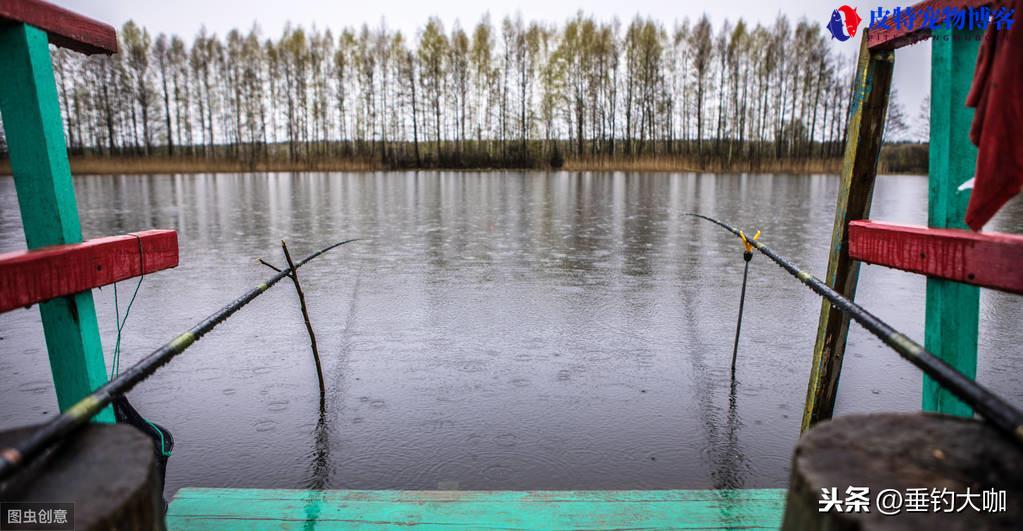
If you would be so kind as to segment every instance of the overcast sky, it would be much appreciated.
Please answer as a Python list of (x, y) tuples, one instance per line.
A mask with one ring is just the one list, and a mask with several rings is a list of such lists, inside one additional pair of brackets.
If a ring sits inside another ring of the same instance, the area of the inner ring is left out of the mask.
[[(803, 17), (826, 24), (833, 9), (847, 0), (830, 3), (819, 0), (795, 0), (774, 2), (762, 0), (714, 0), (710, 1), (622, 0), (572, 1), (560, 0), (414, 0), (343, 0), (54, 0), (57, 4), (119, 27), (128, 20), (134, 20), (154, 33), (165, 32), (191, 37), (204, 25), (211, 31), (221, 35), (234, 28), (247, 30), (256, 22), (266, 36), (278, 36), (287, 22), (336, 29), (348, 26), (357, 27), (365, 23), (375, 27), (385, 20), (388, 27), (413, 35), (431, 15), (440, 17), (448, 29), (457, 20), (465, 27), (472, 27), (485, 12), (496, 22), (506, 15), (522, 14), (524, 19), (560, 22), (581, 11), (605, 20), (616, 16), (625, 21), (636, 15), (649, 16), (669, 26), (675, 21), (707, 14), (717, 28), (724, 19), (771, 23), (780, 11), (793, 20)], [(930, 44), (925, 42), (901, 50), (897, 53), (895, 83), (902, 104), (915, 126), (921, 100), (929, 93), (930, 69)], [(849, 1), (864, 20), (861, 29), (869, 23), (869, 12), (880, 6), (890, 9), (897, 6), (912, 5), (912, 1), (898, 2), (874, 0), (868, 3)], [(832, 40), (831, 45), (846, 53), (852, 61), (859, 41), (858, 37), (843, 43)]]

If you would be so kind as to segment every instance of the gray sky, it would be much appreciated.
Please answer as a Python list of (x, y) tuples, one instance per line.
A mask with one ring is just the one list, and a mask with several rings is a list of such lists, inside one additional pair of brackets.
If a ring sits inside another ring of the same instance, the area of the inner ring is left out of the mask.
[[(913, 0), (873, 2), (802, 0), (775, 2), (760, 0), (667, 1), (663, 0), (603, 0), (583, 2), (569, 2), (562, 0), (416, 0), (325, 1), (300, 0), (52, 0), (60, 5), (118, 27), (132, 19), (154, 32), (176, 33), (184, 37), (192, 37), (204, 24), (210, 31), (222, 34), (233, 28), (248, 29), (256, 22), (267, 36), (278, 36), (287, 22), (336, 29), (348, 26), (357, 27), (365, 23), (376, 26), (386, 19), (387, 26), (412, 35), (431, 16), (439, 16), (448, 28), (457, 20), (465, 27), (472, 27), (484, 13), (489, 13), (495, 23), (505, 16), (520, 13), (525, 19), (559, 22), (571, 17), (579, 10), (605, 20), (614, 17), (627, 20), (638, 14), (653, 17), (667, 25), (687, 17), (693, 19), (706, 12), (716, 27), (725, 19), (770, 23), (780, 11), (794, 20), (804, 17), (826, 24), (833, 9), (845, 2), (856, 8), (864, 20), (861, 29), (869, 23), (869, 13), (880, 5), (887, 9), (913, 4)], [(930, 44), (926, 42), (898, 50), (894, 83), (899, 92), (899, 98), (915, 129), (920, 103), (929, 92), (930, 72)], [(832, 40), (830, 45), (848, 54), (851, 62), (859, 41), (858, 37), (842, 43)]]

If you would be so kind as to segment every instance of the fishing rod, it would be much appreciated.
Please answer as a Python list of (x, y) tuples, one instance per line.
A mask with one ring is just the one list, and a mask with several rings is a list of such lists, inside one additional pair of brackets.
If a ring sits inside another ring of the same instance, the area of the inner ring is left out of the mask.
[[(997, 428), (1018, 443), (1023, 444), (1023, 412), (967, 377), (911, 339), (872, 314), (862, 307), (840, 294), (816, 277), (800, 268), (759, 241), (748, 240), (755, 248), (799, 280), (805, 285), (857, 322), (908, 361), (920, 369), (968, 405)], [(707, 220), (740, 237), (741, 233), (737, 228), (710, 217), (694, 213), (686, 213), (685, 215)]]
[[(268, 280), (253, 288), (224, 307), (204, 319), (187, 331), (155, 350), (133, 366), (80, 400), (58, 416), (44, 424), (31, 435), (18, 444), (0, 450), (0, 480), (5, 479), (17, 471), (19, 467), (41, 453), (55, 442), (87, 423), (89, 419), (98, 413), (116, 398), (123, 395), (162, 366), (181, 353), (226, 319), (291, 273), (294, 269), (290, 267), (282, 270)], [(306, 257), (294, 265), (295, 270), (323, 254), (338, 247), (362, 239), (349, 239), (326, 247)]]

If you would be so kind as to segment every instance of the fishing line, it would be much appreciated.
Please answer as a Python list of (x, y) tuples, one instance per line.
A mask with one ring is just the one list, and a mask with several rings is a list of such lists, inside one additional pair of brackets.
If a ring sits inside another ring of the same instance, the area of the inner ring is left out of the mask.
[[(969, 406), (998, 429), (1019, 444), (1023, 444), (1023, 412), (979, 384), (963, 375), (956, 369), (860, 306), (837, 292), (821, 280), (800, 268), (759, 241), (749, 240), (750, 244), (817, 294), (857, 322), (908, 361), (920, 369)], [(709, 221), (740, 237), (742, 233), (737, 228), (710, 217), (694, 213), (685, 213), (685, 215)]]

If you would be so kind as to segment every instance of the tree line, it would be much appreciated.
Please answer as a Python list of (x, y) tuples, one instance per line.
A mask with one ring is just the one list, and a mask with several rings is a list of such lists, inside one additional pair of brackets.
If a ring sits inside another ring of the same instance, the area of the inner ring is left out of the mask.
[(834, 157), (842, 154), (853, 61), (831, 50), (819, 23), (779, 16), (770, 25), (726, 21), (715, 27), (706, 15), (667, 26), (649, 18), (601, 21), (581, 13), (559, 25), (508, 16), (495, 25), (487, 15), (470, 29), (431, 18), (411, 37), (386, 26), (319, 30), (288, 25), (277, 39), (264, 37), (258, 27), (219, 36), (203, 29), (189, 42), (177, 35), (154, 34), (130, 21), (119, 31), (120, 53), (112, 56), (86, 56), (57, 48), (52, 53), (69, 149), (79, 155), (238, 160), (253, 164), (272, 160), (295, 162), (340, 159), (372, 161), (391, 167), (560, 166), (565, 159), (669, 157), (728, 165)]

